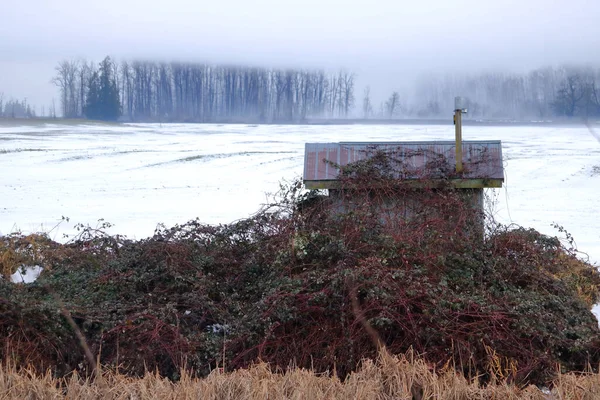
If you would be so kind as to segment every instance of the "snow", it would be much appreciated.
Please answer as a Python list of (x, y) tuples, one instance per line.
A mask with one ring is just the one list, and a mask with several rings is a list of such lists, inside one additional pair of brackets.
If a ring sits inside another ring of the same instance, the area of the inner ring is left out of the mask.
[[(454, 140), (453, 125), (228, 125), (206, 124), (62, 124), (31, 124), (20, 126), (0, 123), (0, 231), (4, 233), (19, 231), (26, 233), (44, 231), (57, 240), (64, 240), (63, 234), (73, 235), (75, 222), (97, 226), (99, 218), (114, 224), (108, 231), (139, 239), (152, 235), (159, 222), (169, 226), (196, 218), (209, 224), (227, 223), (251, 215), (269, 200), (268, 193), (277, 192), (280, 181), (290, 181), (302, 175), (304, 142), (444, 140)], [(589, 255), (590, 262), (600, 263), (600, 218), (600, 174), (593, 173), (600, 164), (600, 144), (583, 125), (529, 125), (467, 126), (463, 127), (463, 140), (502, 140), (506, 179), (504, 188), (495, 192), (495, 216), (501, 222), (532, 227), (546, 234), (562, 236), (551, 224), (561, 225), (575, 238), (578, 248)], [(71, 221), (62, 221), (63, 215)]]
[(39, 276), (44, 269), (38, 265), (28, 266), (22, 265), (15, 273), (11, 275), (11, 282), (16, 283), (20, 283), (25, 284), (34, 282)]

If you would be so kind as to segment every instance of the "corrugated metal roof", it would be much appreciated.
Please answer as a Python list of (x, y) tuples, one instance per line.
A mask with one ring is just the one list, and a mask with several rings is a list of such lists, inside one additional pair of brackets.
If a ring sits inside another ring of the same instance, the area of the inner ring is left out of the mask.
[(305, 148), (304, 181), (329, 181), (338, 179), (339, 168), (354, 162), (368, 159), (382, 152), (398, 167), (393, 169), (398, 178), (407, 180), (423, 178), (423, 171), (433, 168), (440, 169), (440, 175), (461, 179), (487, 179), (504, 181), (501, 141), (463, 141), (463, 162), (464, 172), (459, 176), (453, 173), (455, 166), (455, 141), (437, 141), (433, 142), (354, 142), (328, 143), (306, 143)]

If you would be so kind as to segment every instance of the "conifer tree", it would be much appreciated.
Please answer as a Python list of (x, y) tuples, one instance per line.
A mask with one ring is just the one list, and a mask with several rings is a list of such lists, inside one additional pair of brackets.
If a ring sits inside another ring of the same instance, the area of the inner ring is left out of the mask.
[(113, 65), (111, 60), (108, 56), (99, 64), (99, 70), (93, 73), (88, 83), (88, 92), (85, 109), (85, 114), (87, 118), (100, 120), (111, 121), (117, 120), (121, 114), (121, 106), (115, 77), (113, 75)]
[(100, 109), (99, 88), (99, 80), (98, 73), (94, 72), (90, 78), (88, 84), (88, 91), (86, 100), (86, 104), (84, 110), (85, 116), (89, 119), (101, 119)]

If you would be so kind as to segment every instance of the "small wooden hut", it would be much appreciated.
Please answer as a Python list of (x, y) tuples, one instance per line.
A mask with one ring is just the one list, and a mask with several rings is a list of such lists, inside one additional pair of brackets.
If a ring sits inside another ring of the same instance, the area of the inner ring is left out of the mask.
[[(370, 166), (372, 172), (380, 172), (373, 180), (361, 181), (361, 187), (368, 190), (369, 196), (378, 195), (378, 212), (387, 219), (408, 218), (426, 213), (436, 214), (436, 210), (428, 209), (425, 204), (435, 204), (430, 200), (450, 190), (457, 191), (473, 208), (483, 213), (484, 198), (483, 193), (484, 188), (501, 188), (504, 180), (501, 141), (461, 141), (380, 142), (307, 143), (305, 147), (304, 170), (304, 184), (307, 189), (329, 189), (329, 200), (337, 205), (333, 209), (346, 210), (350, 207), (362, 207), (365, 199), (358, 199), (359, 195), (364, 197), (365, 191), (358, 191), (345, 184), (344, 178), (348, 173), (348, 167), (362, 164)], [(404, 190), (394, 191), (381, 187), (382, 181), (379, 176), (390, 178), (395, 185), (402, 186)], [(457, 154), (461, 162), (457, 164)]]

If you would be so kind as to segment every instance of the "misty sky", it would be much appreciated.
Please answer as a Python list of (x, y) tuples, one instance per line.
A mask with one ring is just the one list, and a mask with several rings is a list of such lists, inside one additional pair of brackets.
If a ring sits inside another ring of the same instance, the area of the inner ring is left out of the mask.
[(365, 84), (370, 84), (375, 97), (385, 96), (393, 90), (405, 87), (419, 74), (485, 70), (504, 70), (523, 71), (541, 66), (567, 63), (600, 64), (600, 0), (371, 0), (367, 1), (311, 0), (97, 0), (23, 0), (9, 2), (1, 7), (0, 20), (0, 90), (6, 97), (27, 98), (30, 103), (47, 108), (53, 97), (58, 101), (58, 90), (49, 83), (55, 66), (61, 59), (82, 57), (99, 61), (108, 54), (120, 59), (136, 58), (295, 67), (335, 69), (344, 67), (358, 73), (356, 93), (359, 97)]

